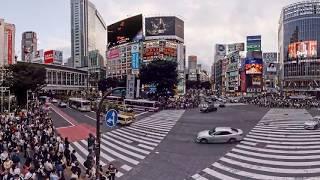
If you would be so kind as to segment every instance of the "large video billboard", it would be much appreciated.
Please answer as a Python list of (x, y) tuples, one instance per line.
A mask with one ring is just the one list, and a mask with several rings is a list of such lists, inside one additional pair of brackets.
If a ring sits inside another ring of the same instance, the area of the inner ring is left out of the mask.
[(176, 17), (172, 16), (165, 16), (163, 17), (149, 17), (145, 18), (145, 25), (146, 37), (153, 36), (176, 36), (181, 38), (184, 39), (184, 22), (180, 19)]
[(221, 56), (225, 56), (226, 54), (226, 45), (224, 44), (216, 44), (215, 50), (216, 54), (216, 55)]
[(108, 26), (107, 28), (108, 34), (108, 48), (122, 44), (135, 41), (140, 41), (143, 37), (142, 19), (142, 15), (138, 15), (123, 20)]
[(271, 63), (267, 64), (267, 66), (266, 71), (269, 72), (273, 73), (277, 72), (277, 64), (273, 63)]
[(244, 51), (244, 43), (235, 43), (233, 44), (228, 44), (228, 53), (234, 52), (237, 51)]
[(247, 58), (245, 64), (245, 68), (246, 74), (262, 74), (263, 70), (263, 66), (262, 59), (251, 58)]
[(261, 35), (256, 35), (258, 36), (247, 36), (247, 51), (261, 51)]
[(317, 41), (303, 41), (301, 42), (297, 42), (289, 44), (288, 49), (288, 55), (289, 59), (300, 59), (309, 58), (313, 58), (317, 57)]

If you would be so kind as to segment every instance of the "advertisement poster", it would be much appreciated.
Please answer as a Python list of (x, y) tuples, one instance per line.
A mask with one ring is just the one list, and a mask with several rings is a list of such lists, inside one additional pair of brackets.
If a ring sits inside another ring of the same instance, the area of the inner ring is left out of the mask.
[(226, 54), (226, 45), (224, 44), (216, 44), (216, 55), (221, 56), (225, 56)]
[(45, 51), (44, 54), (44, 62), (45, 64), (49, 64), (53, 63), (54, 57), (54, 51), (52, 50), (48, 50), (50, 51)]
[(275, 63), (269, 63), (267, 66), (267, 72), (277, 72), (277, 67)]
[(252, 79), (252, 85), (255, 85), (260, 86), (262, 82), (261, 76), (253, 76)]
[(143, 36), (142, 23), (142, 15), (138, 15), (126, 19), (108, 26), (107, 28), (108, 36), (108, 48), (122, 44), (130, 42), (138, 41), (142, 40)]
[(163, 17), (149, 17), (145, 18), (145, 26), (146, 36), (177, 36), (183, 39), (184, 37), (184, 22), (176, 17), (172, 16), (165, 16)]
[(289, 44), (288, 49), (288, 58), (291, 59), (297, 59), (312, 58), (316, 58), (317, 56), (317, 41), (304, 41), (302, 42), (297, 42)]
[(244, 51), (244, 43), (235, 43), (233, 44), (228, 44), (228, 53), (234, 52), (237, 51)]
[(113, 48), (115, 49), (111, 49), (107, 51), (107, 59), (111, 59), (118, 58), (120, 56), (120, 52), (119, 48)]
[(263, 68), (262, 64), (246, 64), (245, 66), (246, 74), (262, 74), (262, 68)]

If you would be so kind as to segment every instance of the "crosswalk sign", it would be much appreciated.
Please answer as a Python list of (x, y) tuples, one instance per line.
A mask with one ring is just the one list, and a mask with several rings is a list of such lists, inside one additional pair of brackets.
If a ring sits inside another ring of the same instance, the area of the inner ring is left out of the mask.
[(106, 114), (105, 118), (106, 124), (107, 126), (111, 128), (115, 126), (116, 126), (116, 125), (118, 121), (118, 112), (116, 110), (112, 109), (110, 109)]

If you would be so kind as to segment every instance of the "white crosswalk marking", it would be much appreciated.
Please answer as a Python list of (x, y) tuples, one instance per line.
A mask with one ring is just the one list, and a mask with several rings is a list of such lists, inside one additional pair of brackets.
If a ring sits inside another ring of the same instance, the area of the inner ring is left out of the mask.
[[(131, 170), (136, 166), (152, 152), (166, 136), (183, 114), (185, 110), (170, 110), (166, 111), (162, 111), (154, 114), (139, 121), (133, 123), (129, 126), (122, 127), (103, 134), (101, 136), (100, 152), (101, 158), (100, 157), (101, 163), (100, 164), (104, 166), (111, 162), (118, 167), (119, 172), (115, 175), (118, 177), (125, 175), (125, 173)], [(77, 151), (82, 153), (77, 153), (76, 155), (80, 163), (83, 164), (88, 155), (87, 144), (87, 139), (71, 143), (71, 147)]]
[(271, 109), (260, 121), (246, 136), (243, 141), (237, 145), (230, 151), (220, 158), (218, 162), (213, 163), (210, 167), (203, 169), (201, 173), (197, 173), (187, 179), (196, 179), (197, 175), (210, 179), (249, 179), (272, 180), (319, 179), (320, 169), (320, 130), (304, 130), (303, 125), (306, 120), (312, 119), (312, 117), (305, 109)]

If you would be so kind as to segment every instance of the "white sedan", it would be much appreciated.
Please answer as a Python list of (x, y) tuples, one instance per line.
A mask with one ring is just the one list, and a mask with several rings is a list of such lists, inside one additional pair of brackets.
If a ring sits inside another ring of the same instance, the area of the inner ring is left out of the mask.
[(309, 120), (304, 123), (304, 129), (309, 130), (315, 130), (319, 128), (320, 126), (320, 116), (316, 116), (311, 120)]
[(196, 138), (196, 142), (201, 143), (221, 143), (226, 142), (233, 143), (237, 141), (241, 141), (243, 138), (243, 132), (241, 129), (237, 129), (229, 127), (217, 127), (210, 130), (205, 130), (198, 133)]

